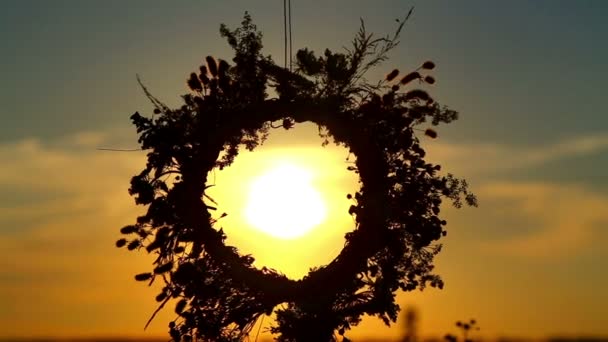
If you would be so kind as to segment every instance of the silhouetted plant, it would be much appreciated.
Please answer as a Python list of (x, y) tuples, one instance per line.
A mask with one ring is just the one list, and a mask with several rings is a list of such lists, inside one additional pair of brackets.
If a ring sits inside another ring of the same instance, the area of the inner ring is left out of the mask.
[[(461, 342), (473, 342), (473, 339), (471, 339), (470, 334), (471, 331), (478, 331), (480, 330), (475, 319), (471, 319), (471, 320), (467, 322), (461, 321), (457, 321), (456, 326), (460, 329), (462, 337), (461, 338)], [(450, 334), (446, 334), (444, 338), (447, 342), (458, 342), (459, 340), (457, 336)]]
[[(457, 112), (441, 106), (423, 89), (400, 90), (417, 80), (421, 84), (433, 84), (434, 79), (422, 74), (434, 68), (435, 64), (427, 60), (417, 70), (398, 80), (398, 70), (392, 71), (385, 79), (373, 84), (364, 79), (365, 72), (386, 60), (388, 52), (396, 46), (405, 20), (401, 21), (394, 35), (380, 38), (367, 33), (363, 24), (346, 54), (326, 50), (321, 57), (306, 49), (297, 51), (295, 72), (276, 65), (270, 57), (261, 55), (261, 35), (246, 13), (241, 27), (233, 31), (222, 25), (220, 31), (234, 51), (233, 64), (208, 56), (203, 65), (189, 76), (187, 84), (191, 92), (182, 96), (185, 105), (173, 110), (157, 99), (142, 85), (143, 90), (154, 106), (152, 117), (132, 114), (142, 149), (149, 150), (145, 169), (131, 180), (130, 193), (138, 204), (147, 206), (146, 214), (138, 217), (136, 223), (120, 230), (131, 239), (120, 239), (115, 245), (156, 254), (152, 271), (136, 275), (136, 280), (150, 282), (160, 278), (165, 284), (155, 299), (160, 303), (157, 312), (172, 299), (176, 300), (175, 312), (179, 317), (169, 324), (172, 340), (237, 341), (247, 335), (260, 316), (276, 313), (276, 324), (269, 330), (281, 341), (331, 341), (359, 322), (364, 314), (380, 317), (387, 325), (396, 320), (399, 308), (395, 301), (395, 292), (443, 286), (441, 278), (433, 272), (433, 258), (442, 248), (437, 242), (444, 234), (446, 222), (438, 216), (443, 198), (449, 198), (457, 208), (463, 204), (476, 205), (476, 197), (467, 191), (467, 183), (450, 175), (438, 176), (440, 166), (425, 162), (425, 153), (415, 132), (422, 131), (426, 136), (437, 138), (436, 130), (415, 128), (429, 121), (432, 126), (457, 120)], [(206, 195), (208, 173), (216, 168), (221, 169), (231, 164), (242, 146), (251, 151), (262, 143), (272, 128), (290, 129), (294, 124), (307, 121), (318, 123), (323, 144), (333, 141), (350, 149), (358, 160), (348, 169), (360, 175), (361, 189), (348, 197), (353, 202), (348, 212), (355, 217), (356, 228), (345, 235), (345, 247), (330, 264), (312, 270), (302, 280), (294, 281), (274, 270), (254, 268), (252, 255), (240, 255), (235, 247), (226, 246), (224, 230), (215, 228), (224, 214), (215, 220), (209, 212), (218, 209), (218, 204)], [(267, 87), (275, 88), (278, 98), (268, 98)]]

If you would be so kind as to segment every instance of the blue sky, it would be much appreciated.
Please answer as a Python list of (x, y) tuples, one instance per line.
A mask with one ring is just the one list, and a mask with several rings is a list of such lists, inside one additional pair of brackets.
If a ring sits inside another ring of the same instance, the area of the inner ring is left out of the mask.
[[(608, 162), (608, 114), (604, 103), (608, 62), (608, 1), (302, 1), (292, 0), (294, 49), (308, 47), (320, 52), (327, 47), (336, 51), (349, 44), (363, 17), (368, 30), (380, 34), (392, 33), (397, 22), (414, 5), (414, 15), (404, 28), (400, 44), (387, 63), (368, 75), (369, 79), (379, 78), (394, 67), (407, 71), (430, 59), (437, 63), (437, 84), (431, 91), (439, 101), (460, 112), (461, 120), (439, 129), (440, 139), (428, 146), (429, 157), (469, 180), (481, 203), (479, 209), (447, 210), (450, 232), (438, 265), (447, 282), (447, 290), (402, 296), (402, 302), (420, 306), (425, 334), (448, 328), (448, 323), (475, 314), (488, 335), (608, 334), (601, 317), (607, 317), (608, 244), (608, 183), (604, 172)], [(151, 108), (135, 79), (137, 73), (154, 94), (173, 106), (186, 91), (185, 78), (209, 54), (230, 60), (231, 52), (218, 33), (220, 22), (236, 27), (247, 9), (264, 35), (265, 52), (282, 65), (282, 6), (280, 1), (189, 1), (174, 2), (156, 1), (3, 1), (0, 13), (0, 87), (0, 156), (5, 162), (0, 171), (0, 296), (0, 328), (0, 334), (16, 335), (39, 317), (51, 317), (47, 326), (31, 334), (102, 334), (104, 325), (124, 334), (138, 334), (153, 304), (152, 293), (137, 294), (134, 307), (124, 312), (129, 318), (118, 324), (111, 319), (116, 313), (97, 301), (104, 288), (111, 287), (114, 294), (100, 301), (121, 303), (130, 294), (141, 289), (129, 279), (145, 259), (118, 253), (111, 248), (119, 226), (133, 220), (137, 211), (126, 193), (129, 179), (144, 163), (141, 155), (100, 153), (95, 147), (136, 148), (136, 137), (128, 118), (134, 111), (148, 112)], [(61, 290), (69, 282), (89, 285), (79, 300), (89, 304), (93, 321), (78, 320), (78, 300), (61, 311)], [(96, 265), (98, 272), (74, 264), (76, 256)], [(380, 327), (367, 320), (358, 333), (363, 335)], [(281, 138), (280, 144), (310, 142), (297, 136)], [(32, 315), (32, 289), (41, 316)], [(568, 306), (569, 314), (556, 314)], [(153, 333), (164, 332), (162, 323)], [(111, 278), (114, 269), (122, 278)], [(110, 252), (113, 259), (101, 257)]]

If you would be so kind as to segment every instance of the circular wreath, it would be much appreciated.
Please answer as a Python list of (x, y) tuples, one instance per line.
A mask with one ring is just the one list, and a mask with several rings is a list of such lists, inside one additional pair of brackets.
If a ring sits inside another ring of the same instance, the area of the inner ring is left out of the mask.
[[(401, 22), (393, 37), (376, 38), (366, 33), (363, 24), (353, 42), (353, 48), (345, 53), (334, 53), (327, 49), (321, 58), (305, 48), (297, 52), (294, 71), (277, 66), (272, 59), (261, 54), (261, 36), (247, 13), (241, 27), (233, 31), (222, 25), (220, 31), (235, 52), (234, 65), (209, 57), (196, 73), (192, 73), (187, 83), (192, 92), (183, 96), (184, 106), (172, 110), (142, 88), (155, 107), (153, 117), (145, 117), (136, 112), (131, 118), (136, 127), (142, 149), (148, 151), (146, 168), (131, 180), (130, 193), (138, 204), (148, 206), (147, 213), (137, 218), (136, 224), (123, 227), (121, 233), (135, 237), (117, 240), (117, 246), (156, 254), (153, 271), (136, 275), (136, 280), (152, 282), (161, 277), (165, 284), (156, 298), (160, 309), (173, 298), (177, 300), (175, 310), (179, 317), (169, 323), (170, 336), (176, 341), (198, 339), (216, 341), (237, 341), (246, 336), (260, 316), (276, 313), (276, 324), (269, 329), (282, 341), (329, 341), (360, 321), (362, 314), (378, 316), (387, 324), (396, 320), (399, 307), (395, 302), (395, 291), (409, 291), (429, 285), (441, 288), (444, 282), (433, 272), (432, 260), (442, 247), (435, 242), (444, 234), (446, 221), (439, 218), (441, 198), (449, 198), (459, 208), (463, 199), (470, 205), (476, 205), (476, 197), (467, 191), (467, 183), (450, 175), (438, 176), (440, 166), (424, 162), (425, 153), (415, 132), (419, 131), (434, 139), (438, 134), (433, 130), (415, 128), (428, 120), (432, 125), (455, 120), (458, 113), (439, 105), (422, 89), (404, 89), (416, 81), (433, 85), (434, 77), (422, 74), (434, 69), (434, 63), (427, 61), (419, 69), (400, 78), (396, 69), (375, 85), (364, 80), (363, 74), (386, 59), (386, 54), (398, 43), (397, 39), (405, 20)], [(252, 255), (241, 255), (235, 247), (225, 245), (226, 236), (222, 229), (216, 229), (218, 220), (209, 212), (217, 209), (215, 202), (206, 195), (210, 170), (230, 166), (242, 145), (251, 151), (263, 142), (277, 121), (285, 130), (306, 121), (318, 124), (325, 145), (331, 140), (349, 149), (356, 157), (356, 164), (348, 169), (359, 174), (361, 187), (354, 195), (346, 195), (353, 203), (349, 210), (356, 223), (355, 229), (345, 235), (344, 248), (330, 264), (312, 270), (302, 280), (293, 280), (272, 269), (254, 267)], [(271, 99), (266, 92), (270, 86), (279, 95)]]

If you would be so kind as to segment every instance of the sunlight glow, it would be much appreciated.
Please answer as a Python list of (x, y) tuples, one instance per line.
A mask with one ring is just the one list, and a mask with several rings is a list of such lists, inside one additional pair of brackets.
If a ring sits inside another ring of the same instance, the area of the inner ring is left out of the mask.
[(245, 216), (248, 222), (259, 230), (274, 237), (288, 240), (301, 237), (323, 222), (326, 218), (327, 214), (326, 204), (320, 193), (312, 183), (312, 173), (304, 167), (290, 163), (281, 163), (252, 181), (250, 187), (245, 212)]
[(340, 252), (344, 245), (344, 235), (354, 229), (353, 217), (347, 213), (353, 202), (346, 197), (348, 193), (355, 193), (360, 187), (358, 174), (346, 170), (353, 161), (346, 161), (350, 153), (345, 147), (332, 144), (323, 147), (319, 141), (318, 126), (309, 122), (298, 124), (290, 130), (279, 129), (272, 131), (265, 143), (254, 151), (243, 149), (230, 167), (208, 174), (209, 183), (216, 185), (209, 188), (207, 194), (217, 202), (219, 210), (210, 212), (217, 221), (215, 229), (222, 229), (226, 236), (226, 244), (237, 248), (242, 255), (250, 255), (255, 258), (254, 266), (258, 268), (266, 267), (277, 270), (291, 279), (298, 280), (307, 275), (312, 267), (319, 267), (330, 263)]

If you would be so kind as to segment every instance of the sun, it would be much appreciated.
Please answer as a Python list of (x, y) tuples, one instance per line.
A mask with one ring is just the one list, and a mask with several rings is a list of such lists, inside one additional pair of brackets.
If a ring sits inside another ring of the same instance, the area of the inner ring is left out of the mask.
[(253, 180), (250, 184), (245, 210), (245, 217), (248, 222), (257, 229), (276, 238), (289, 240), (302, 237), (324, 221), (327, 215), (327, 206), (321, 194), (314, 186), (312, 172), (303, 166), (290, 163), (279, 163)]

